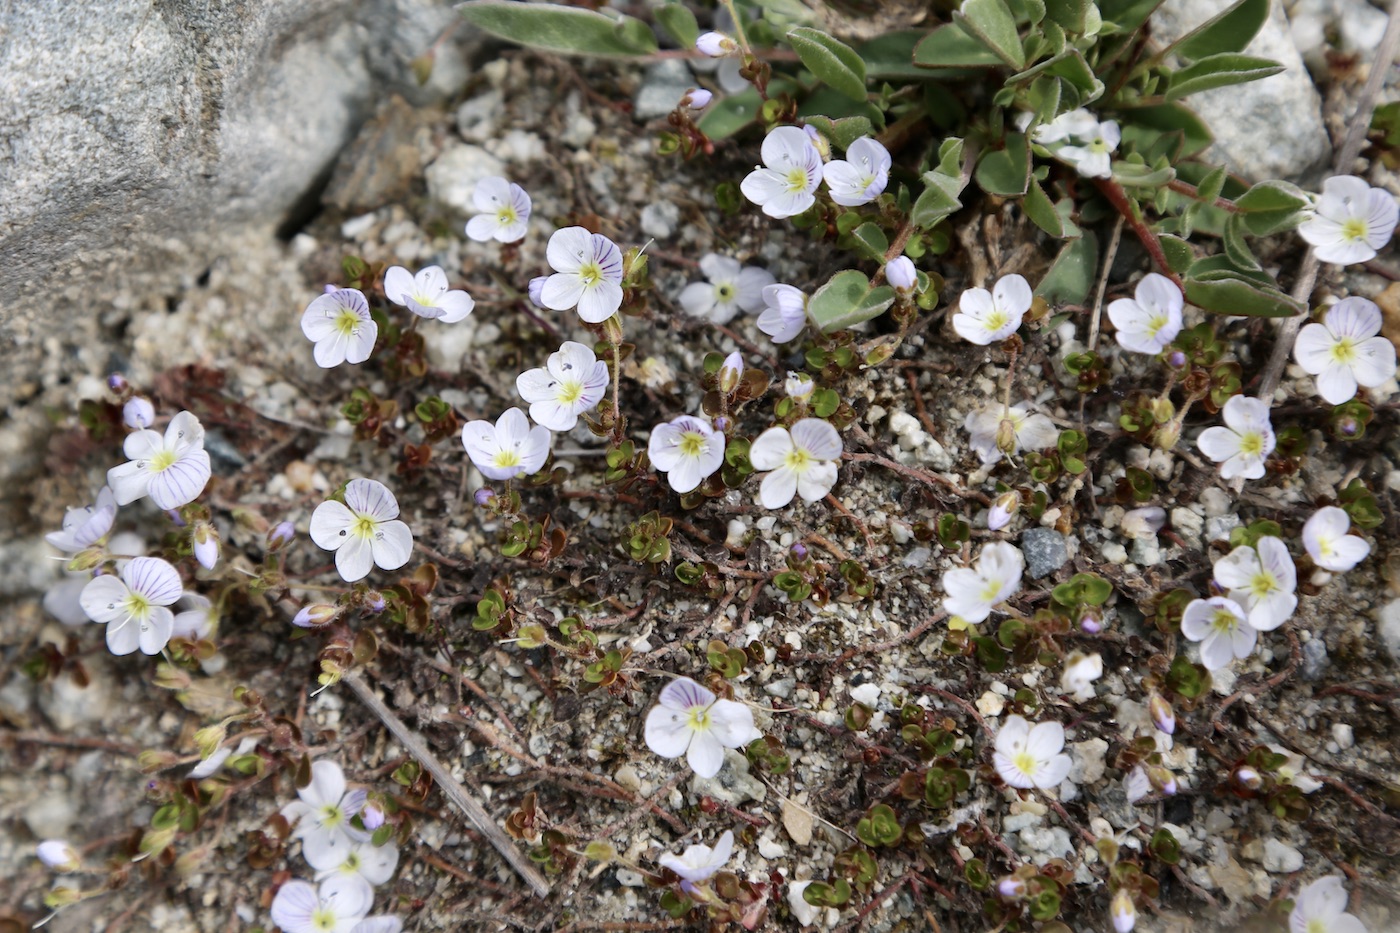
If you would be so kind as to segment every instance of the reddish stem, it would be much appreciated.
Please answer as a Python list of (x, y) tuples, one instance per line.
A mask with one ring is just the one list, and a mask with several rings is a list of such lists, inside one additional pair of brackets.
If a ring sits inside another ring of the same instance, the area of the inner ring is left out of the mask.
[(1093, 178), (1093, 183), (1123, 217), (1141, 242), (1163, 275), (1169, 278), (1184, 291), (1184, 286), (1179, 276), (1170, 267), (1157, 237), (1148, 227), (1136, 210), (1134, 205), (1119, 183), (1112, 179)]

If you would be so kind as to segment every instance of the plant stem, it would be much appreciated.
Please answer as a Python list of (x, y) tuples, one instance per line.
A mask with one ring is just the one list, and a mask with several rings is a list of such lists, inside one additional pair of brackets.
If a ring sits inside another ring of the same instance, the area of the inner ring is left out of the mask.
[[(1178, 178), (1168, 182), (1168, 188), (1177, 192), (1199, 200), (1199, 188)], [(1234, 202), (1222, 197), (1216, 197), (1210, 206), (1232, 213), (1238, 213), (1242, 211)]]
[(1158, 267), (1162, 274), (1169, 278), (1184, 292), (1184, 286), (1179, 275), (1171, 269), (1157, 237), (1148, 227), (1136, 209), (1135, 205), (1118, 182), (1111, 178), (1092, 178), (1095, 186), (1113, 205), (1124, 218)]

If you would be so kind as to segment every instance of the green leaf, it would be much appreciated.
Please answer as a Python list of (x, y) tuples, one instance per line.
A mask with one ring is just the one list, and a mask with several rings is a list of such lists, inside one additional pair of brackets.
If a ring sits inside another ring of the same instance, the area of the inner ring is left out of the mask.
[(1089, 7), (1093, 5), (1091, 0), (1045, 0), (1046, 16), (1052, 21), (1061, 27), (1067, 32), (1079, 33), (1084, 31), (1086, 17)]
[(978, 164), (974, 176), (979, 186), (987, 193), (1005, 197), (1018, 197), (1026, 193), (1029, 182), (1030, 156), (1027, 137), (1019, 133), (1008, 133), (1005, 138), (1005, 149), (986, 152)]
[(895, 291), (887, 286), (871, 289), (868, 277), (856, 270), (845, 270), (837, 274), (813, 294), (808, 306), (808, 314), (823, 333), (831, 333), (873, 318), (884, 312), (895, 300)]
[(713, 101), (697, 122), (699, 129), (713, 141), (728, 138), (755, 121), (762, 101), (756, 89), (749, 88), (738, 94), (724, 96)]
[(1067, 54), (1059, 58), (1047, 69), (1047, 73), (1061, 78), (1079, 92), (1078, 104), (1082, 106), (1099, 98), (1104, 92), (1104, 85), (1096, 76), (1085, 60), (1081, 52), (1070, 49)]
[(788, 32), (786, 38), (805, 66), (817, 77), (833, 89), (854, 100), (863, 102), (867, 99), (865, 63), (853, 49), (822, 31), (809, 27), (799, 27)]
[(1061, 239), (1067, 238), (1071, 235), (1063, 218), (1038, 183), (1032, 180), (1029, 184), (1025, 197), (1022, 203), (1028, 217), (1039, 227), (1052, 236)]
[(1113, 177), (1124, 187), (1144, 187), (1157, 188), (1166, 184), (1175, 178), (1175, 171), (1170, 165), (1150, 166), (1138, 163), (1121, 161), (1113, 163)]
[(1208, 204), (1212, 203), (1221, 195), (1226, 178), (1225, 166), (1221, 165), (1213, 170), (1201, 180), (1197, 186), (1197, 195), (1198, 199)]
[(695, 16), (688, 7), (679, 2), (670, 2), (656, 10), (654, 14), (657, 22), (681, 49), (693, 49), (699, 34), (699, 27)]
[(1036, 293), (1052, 305), (1063, 304), (1079, 305), (1084, 303), (1094, 284), (1097, 269), (1098, 253), (1097, 237), (1090, 231), (1085, 231), (1081, 237), (1070, 241), (1062, 248), (1057, 258), (1036, 289)]
[(1170, 79), (1166, 95), (1168, 101), (1175, 101), (1196, 92), (1254, 81), (1269, 77), (1283, 71), (1283, 66), (1273, 60), (1229, 52), (1206, 57), (1173, 73)]
[(965, 0), (961, 12), (953, 14), (954, 22), (993, 51), (1007, 64), (1017, 70), (1023, 69), (1026, 63), (1020, 37), (1014, 17), (1004, 0)]
[(649, 55), (658, 50), (651, 28), (639, 20), (624, 16), (614, 17), (583, 9), (552, 4), (513, 2), (509, 0), (471, 0), (457, 7), (470, 23), (489, 34), (527, 47), (564, 54), (619, 58), (628, 58)]
[(866, 222), (857, 227), (851, 234), (855, 242), (857, 252), (861, 253), (864, 257), (881, 263), (889, 247), (887, 236), (879, 226), (871, 222)]
[(1151, 142), (1143, 128), (1161, 133), (1181, 132), (1183, 144), (1179, 157), (1184, 158), (1194, 155), (1208, 147), (1214, 141), (1211, 132), (1194, 112), (1180, 104), (1171, 103), (1146, 107), (1126, 108), (1120, 112), (1124, 119), (1123, 134), (1124, 143), (1137, 143), (1140, 149)]
[(914, 49), (914, 66), (929, 69), (954, 68), (976, 68), (997, 67), (1004, 64), (1003, 60), (986, 45), (957, 26), (951, 24), (940, 27), (927, 35)]
[(1240, 52), (1250, 43), (1269, 16), (1270, 0), (1239, 0), (1235, 4), (1182, 37), (1167, 50), (1186, 60), (1197, 60), (1228, 52)]
[(1236, 206), (1242, 213), (1244, 225), (1252, 235), (1261, 236), (1270, 235), (1295, 226), (1299, 212), (1307, 208), (1310, 202), (1302, 190), (1286, 182), (1280, 181), (1266, 181), (1255, 185), (1235, 199)]
[(1217, 314), (1265, 317), (1291, 317), (1303, 312), (1303, 308), (1278, 289), (1265, 286), (1241, 276), (1223, 274), (1208, 281), (1187, 278), (1185, 295), (1187, 302)]
[[(1101, 0), (1099, 8), (1104, 25), (1113, 24), (1116, 34), (1135, 33), (1147, 20), (1150, 15), (1162, 4), (1163, 0)], [(1109, 30), (1101, 30), (1100, 35), (1106, 34)]]
[(1244, 237), (1246, 215), (1232, 214), (1226, 223), (1222, 240), (1225, 253), (1234, 265), (1245, 270), (1260, 270), (1260, 267)]
[(914, 64), (915, 49), (928, 33), (923, 30), (900, 30), (887, 33), (853, 47), (864, 63), (867, 79), (899, 81), (927, 79), (927, 73)]
[(815, 128), (840, 149), (845, 150), (857, 139), (874, 134), (874, 128), (870, 120), (863, 116), (852, 116), (833, 120), (828, 117), (819, 115), (810, 115), (805, 117), (807, 123)]
[(1194, 259), (1194, 253), (1190, 245), (1186, 240), (1171, 235), (1163, 235), (1158, 238), (1171, 270), (1179, 274), (1185, 273), (1191, 266)]

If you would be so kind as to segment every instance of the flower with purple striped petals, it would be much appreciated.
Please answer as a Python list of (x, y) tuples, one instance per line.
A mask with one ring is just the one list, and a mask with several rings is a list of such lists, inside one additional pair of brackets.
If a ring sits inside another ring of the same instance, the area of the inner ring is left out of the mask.
[(465, 290), (451, 289), (446, 273), (440, 266), (431, 265), (411, 275), (405, 267), (395, 266), (386, 271), (383, 282), (384, 296), (394, 303), (405, 307), (417, 316), (450, 324), (462, 321), (474, 310), (474, 301)]
[(304, 335), (314, 343), (314, 360), (322, 368), (332, 368), (346, 362), (357, 364), (366, 361), (372, 353), (378, 334), (378, 326), (372, 319), (367, 300), (361, 291), (352, 288), (338, 289), (328, 286), (328, 291), (311, 302), (303, 313), (301, 325)]
[(280, 888), (271, 905), (272, 921), (286, 933), (352, 933), (362, 925), (373, 902), (373, 890), (369, 884), (357, 875), (338, 875), (321, 882), (318, 887), (301, 880), (291, 880)]
[(66, 553), (74, 554), (91, 546), (107, 535), (114, 523), (117, 507), (114, 493), (110, 487), (105, 486), (99, 492), (95, 504), (80, 508), (71, 508), (66, 511), (61, 531), (49, 533), (44, 538), (49, 544)]
[(363, 789), (349, 790), (342, 768), (334, 761), (322, 759), (311, 764), (311, 783), (297, 791), (299, 799), (284, 806), (280, 814), (296, 826), (293, 835), (302, 840), (303, 856), (314, 866), (321, 864), (342, 864), (355, 845), (369, 841), (370, 834), (355, 827), (350, 820), (363, 809), (368, 798), (367, 791)]
[(562, 311), (576, 308), (583, 321), (596, 324), (605, 321), (616, 313), (622, 302), (623, 259), (621, 251), (615, 243), (603, 235), (591, 233), (584, 227), (574, 226), (556, 230), (547, 244), (547, 260), (556, 273), (548, 277), (541, 291), (541, 300), (544, 306), (553, 310)]
[(496, 176), (490, 176), (478, 182), (473, 192), (473, 202), (479, 213), (468, 222), (465, 229), (467, 236), (474, 241), (484, 242), (494, 239), (502, 243), (512, 243), (523, 239), (527, 232), (532, 208), (531, 199), (521, 186)]
[(383, 483), (358, 477), (346, 485), (343, 503), (330, 499), (318, 506), (311, 519), (309, 533), (314, 542), (323, 549), (336, 552), (336, 568), (346, 582), (355, 582), (367, 576), (374, 564), (385, 570), (396, 570), (408, 562), (414, 541), (408, 526), (397, 518), (399, 510), (395, 497)]
[(163, 435), (153, 430), (140, 430), (128, 435), (124, 443), (124, 452), (130, 461), (108, 471), (107, 479), (118, 505), (126, 505), (146, 495), (162, 510), (177, 509), (193, 501), (200, 495), (211, 476), (210, 458), (204, 447), (204, 430), (196, 417), (188, 411), (182, 411), (173, 418)]
[(116, 655), (127, 655), (138, 649), (148, 655), (158, 654), (168, 643), (172, 634), (174, 615), (168, 607), (179, 599), (183, 591), (179, 574), (171, 564), (159, 558), (135, 557), (122, 568), (120, 576), (106, 575), (96, 577), (84, 587), (80, 600), (83, 609), (94, 622), (107, 625), (106, 638), (109, 649)]
[(743, 703), (722, 699), (692, 679), (682, 677), (672, 681), (661, 692), (658, 705), (649, 712), (645, 724), (645, 741), (650, 749), (663, 758), (673, 759), (685, 755), (692, 770), (703, 779), (713, 777), (724, 764), (724, 748), (740, 748), (761, 735), (754, 724), (752, 711)]

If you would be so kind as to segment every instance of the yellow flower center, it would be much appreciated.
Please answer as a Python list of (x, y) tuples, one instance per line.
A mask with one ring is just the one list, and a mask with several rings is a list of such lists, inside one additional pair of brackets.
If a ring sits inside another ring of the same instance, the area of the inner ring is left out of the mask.
[(1306, 933), (1329, 933), (1330, 927), (1326, 919), (1320, 918), (1313, 918), (1308, 921), (1306, 929)]
[(1147, 331), (1149, 336), (1155, 338), (1160, 330), (1169, 322), (1167, 316), (1158, 315), (1150, 318), (1148, 322)]
[(807, 187), (807, 174), (803, 169), (795, 167), (787, 172), (786, 179), (787, 185), (790, 192), (794, 192), (805, 191)]
[(711, 716), (709, 707), (699, 707), (697, 706), (690, 709), (687, 715), (687, 720), (690, 727), (696, 731), (706, 731), (710, 728), (711, 722)]
[(337, 925), (338, 919), (334, 911), (327, 907), (318, 907), (313, 913), (311, 921), (312, 928), (316, 930), (329, 931), (334, 931)]
[(583, 390), (583, 384), (577, 380), (566, 380), (558, 383), (556, 399), (561, 404), (573, 404), (581, 397)]
[(1367, 240), (1368, 226), (1365, 220), (1361, 218), (1350, 218), (1342, 224), (1341, 233), (1342, 239), (1347, 242), (1357, 242)]
[(496, 453), (493, 462), (495, 466), (503, 468), (515, 467), (521, 465), (521, 458), (519, 452), (513, 449), (502, 449)]
[(790, 468), (799, 473), (804, 472), (814, 459), (808, 451), (799, 447), (795, 447), (785, 455), (785, 465)]
[(1279, 589), (1278, 583), (1274, 576), (1266, 571), (1261, 571), (1250, 580), (1249, 592), (1257, 598), (1262, 598)]
[(360, 538), (367, 539), (372, 538), (375, 532), (376, 523), (373, 519), (363, 516), (358, 516), (352, 524), (351, 531), (354, 535)]
[(1238, 618), (1225, 609), (1217, 609), (1212, 618), (1211, 623), (1211, 628), (1216, 632), (1222, 634), (1230, 634), (1238, 627)]
[(338, 805), (329, 804), (321, 807), (321, 814), (320, 823), (323, 828), (332, 828), (341, 824), (344, 819), (343, 813)]
[(1037, 770), (1037, 762), (1034, 756), (1027, 751), (1021, 751), (1014, 756), (1013, 763), (1017, 770), (1028, 776), (1035, 774)]
[(360, 324), (360, 319), (352, 310), (345, 308), (340, 311), (335, 320), (335, 327), (342, 335), (347, 337), (355, 335)]
[(498, 209), (496, 213), (497, 222), (502, 225), (510, 225), (518, 222), (518, 214), (513, 206), (507, 205)]
[(1356, 358), (1356, 341), (1350, 337), (1342, 337), (1335, 342), (1331, 351), (1332, 358), (1336, 362), (1348, 365), (1354, 362)]
[(153, 455), (149, 462), (150, 468), (152, 472), (159, 473), (167, 469), (176, 462), (176, 456), (174, 452), (167, 450), (162, 450)]
[(1007, 313), (998, 308), (990, 313), (983, 324), (988, 331), (996, 331), (1002, 328), (1009, 322), (1010, 318)]
[(717, 301), (724, 303), (728, 303), (734, 300), (735, 294), (735, 289), (733, 285), (729, 283), (723, 283), (715, 286), (715, 293)]
[(687, 431), (682, 434), (678, 446), (681, 454), (687, 457), (697, 457), (703, 452), (705, 445), (705, 437), (697, 431)]
[(1240, 454), (1247, 456), (1258, 456), (1262, 454), (1264, 443), (1263, 436), (1257, 432), (1251, 432), (1240, 435)]
[(579, 270), (578, 274), (585, 287), (591, 287), (597, 284), (602, 278), (602, 271), (597, 262), (587, 262)]
[(143, 620), (149, 615), (151, 605), (148, 599), (138, 593), (131, 592), (126, 599), (124, 607), (130, 616)]
[(997, 599), (1001, 588), (1000, 581), (991, 580), (986, 583), (982, 592), (981, 599), (984, 602), (990, 602)]

